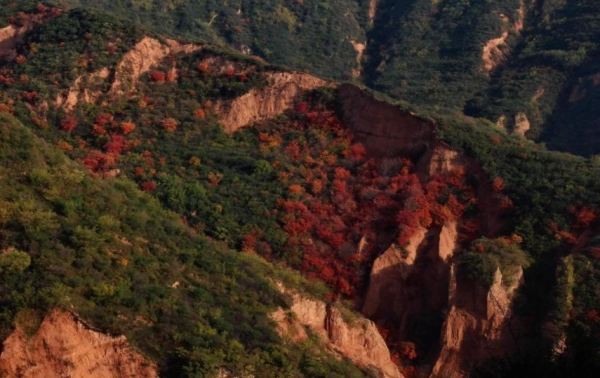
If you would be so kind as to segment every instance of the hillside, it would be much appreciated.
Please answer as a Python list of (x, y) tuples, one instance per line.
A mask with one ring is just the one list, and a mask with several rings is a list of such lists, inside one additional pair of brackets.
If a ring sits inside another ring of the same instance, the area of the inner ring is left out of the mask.
[[(210, 1), (54, 0), (47, 2), (64, 8), (80, 6), (102, 10), (136, 22), (155, 33), (196, 43), (208, 42), (296, 70), (308, 71), (315, 76), (361, 83), (404, 103), (429, 108), (438, 113), (460, 113), (488, 119), (514, 134), (545, 143), (553, 149), (589, 156), (597, 153), (597, 116), (595, 109), (598, 43), (597, 23), (598, 5), (593, 1), (581, 0), (569, 2), (547, 1), (530, 3), (518, 0), (470, 3), (456, 0), (431, 1), (427, 0), (339, 0), (324, 2), (311, 0), (231, 1), (223, 3)], [(32, 0), (16, 2), (5, 0), (5, 18), (19, 10), (30, 11), (38, 3)]]
[[(54, 338), (52, 328), (63, 329), (82, 339), (106, 338), (91, 331), (127, 336), (135, 369), (152, 364), (160, 376), (274, 376), (497, 377), (531, 376), (543, 371), (546, 376), (588, 376), (598, 364), (598, 215), (600, 200), (597, 161), (556, 152), (507, 132), (493, 123), (413, 104), (413, 111), (354, 85), (327, 81), (212, 45), (166, 38), (109, 14), (82, 8), (67, 11), (37, 6), (20, 15), (18, 6), (2, 10), (15, 17), (3, 32), (0, 73), (1, 148), (0, 267), (4, 350), (23, 350)], [(13, 360), (0, 354), (0, 369), (9, 369)], [(38, 357), (20, 357), (23, 361), (12, 374)]]

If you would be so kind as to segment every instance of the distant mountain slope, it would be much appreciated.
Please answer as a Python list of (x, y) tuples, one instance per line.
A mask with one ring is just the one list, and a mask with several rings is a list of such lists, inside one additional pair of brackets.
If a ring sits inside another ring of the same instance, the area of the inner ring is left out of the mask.
[[(262, 58), (271, 63), (309, 72), (319, 77), (355, 81), (409, 104), (430, 108), (438, 112), (464, 112), (468, 115), (487, 118), (512, 133), (547, 143), (550, 148), (586, 155), (600, 152), (596, 89), (599, 40), (597, 2), (589, 0), (528, 2), (521, 0), (478, 1), (473, 3), (457, 0), (337, 0), (325, 2), (315, 0), (219, 1), (157, 0), (49, 0), (48, 3), (67, 7), (84, 6), (103, 10), (143, 25), (149, 30), (167, 36), (196, 42), (205, 41)], [(5, 5), (0, 13), (6, 19), (18, 10), (33, 10), (38, 1), (27, 0), (18, 2), (2, 0)]]
[(489, 41), (504, 36), (509, 45), (519, 31), (522, 18), (519, 0), (482, 1), (468, 2), (457, 0), (432, 1), (428, 0), (379, 0), (377, 4), (373, 27), (368, 34), (367, 60), (364, 73), (366, 84), (395, 98), (420, 105), (461, 110), (465, 103), (474, 93), (487, 87), (489, 70), (502, 61), (502, 56), (492, 57), (496, 60), (486, 67), (483, 60), (484, 45)]
[(240, 51), (253, 55), (258, 55), (272, 63), (286, 66), (301, 70), (306, 69), (319, 76), (339, 79), (350, 76), (356, 67), (357, 52), (352, 43), (363, 43), (365, 38), (362, 27), (365, 23), (367, 6), (359, 5), (366, 0), (334, 0), (325, 2), (316, 0), (293, 1), (289, 0), (247, 0), (221, 1), (163, 0), (151, 1), (129, 0), (65, 0), (66, 5), (92, 7), (104, 10), (143, 24), (154, 32), (173, 37), (229, 44)]

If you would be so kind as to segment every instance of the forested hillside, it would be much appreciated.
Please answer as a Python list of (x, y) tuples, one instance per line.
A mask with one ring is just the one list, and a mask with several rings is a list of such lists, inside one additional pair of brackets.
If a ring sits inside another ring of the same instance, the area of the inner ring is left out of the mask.
[[(339, 0), (323, 2), (314, 0), (218, 1), (53, 0), (48, 2), (63, 7), (85, 6), (103, 10), (140, 24), (155, 33), (196, 42), (205, 41), (262, 58), (269, 62), (298, 70), (307, 70), (317, 76), (342, 80), (354, 80), (406, 103), (431, 108), (438, 112), (463, 112), (471, 116), (484, 117), (514, 133), (545, 142), (552, 148), (589, 156), (597, 152), (598, 118), (593, 106), (596, 96), (598, 40), (598, 10), (596, 2), (583, 0), (569, 2), (545, 1), (530, 3), (518, 0), (482, 1), (473, 4), (459, 0), (430, 1), (426, 0)], [(35, 7), (36, 1), (5, 2), (5, 15)]]
[[(535, 87), (532, 96), (548, 107), (545, 134), (575, 146), (555, 130), (587, 124), (594, 111), (594, 3), (550, 4), (531, 10), (518, 1), (471, 5), (450, 1), (379, 2), (371, 25), (367, 3), (303, 1), (282, 3), (155, 1), (64, 1), (65, 5), (91, 5), (139, 19), (140, 23), (87, 7), (65, 10), (34, 2), (4, 2), (0, 58), (0, 329), (3, 340), (18, 326), (33, 333), (46, 313), (55, 307), (74, 312), (105, 333), (123, 334), (168, 377), (242, 376), (273, 377), (449, 376), (457, 372), (484, 377), (591, 376), (600, 365), (600, 305), (599, 263), (600, 167), (597, 160), (557, 152), (511, 133), (515, 117), (532, 123), (527, 136), (542, 130), (521, 96), (499, 96), (505, 86)], [(366, 92), (353, 85), (329, 82), (264, 61), (317, 70), (358, 69), (349, 33), (341, 39), (328, 28), (334, 18), (351, 30), (370, 29), (362, 79), (389, 95)], [(337, 55), (327, 61), (319, 48), (299, 46), (309, 28), (316, 34), (305, 39)], [(229, 50), (223, 41), (260, 52), (261, 58)], [(574, 14), (591, 14), (576, 25), (557, 27)], [(486, 62), (483, 47), (506, 32), (505, 43), (489, 47)], [(582, 77), (570, 100), (561, 97), (577, 77)], [(333, 327), (338, 312), (353, 330)], [(348, 349), (370, 359), (349, 361)], [(235, 19), (243, 25), (240, 34), (230, 34)], [(576, 113), (582, 123), (558, 123)], [(177, 25), (189, 16), (198, 28)], [(370, 315), (377, 327), (347, 307)], [(333, 7), (345, 5), (350, 11), (338, 14)], [(462, 110), (494, 120), (464, 116)], [(301, 312), (291, 310), (306, 296)], [(452, 334), (465, 335), (453, 346)], [(505, 115), (505, 128), (494, 123)], [(373, 294), (377, 281), (385, 288)], [(299, 324), (296, 335), (285, 334)]]
[(208, 1), (174, 0), (65, 0), (54, 2), (61, 7), (85, 6), (104, 10), (144, 25), (153, 31), (163, 35), (197, 41), (205, 41), (222, 45), (229, 45), (247, 54), (259, 56), (272, 63), (283, 65), (300, 70), (306, 69), (319, 76), (340, 79), (344, 77), (349, 78), (356, 67), (357, 52), (351, 43), (362, 43), (365, 39), (364, 27), (366, 23), (366, 0), (335, 0), (331, 1), (303, 0), (261, 0)]

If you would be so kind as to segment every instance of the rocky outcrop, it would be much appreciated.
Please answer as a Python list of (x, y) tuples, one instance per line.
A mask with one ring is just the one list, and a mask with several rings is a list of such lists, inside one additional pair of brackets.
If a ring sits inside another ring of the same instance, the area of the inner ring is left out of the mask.
[(177, 54), (181, 52), (190, 53), (199, 50), (202, 46), (191, 44), (182, 44), (174, 40), (166, 39), (162, 42), (156, 39), (148, 37), (145, 37), (136, 44), (134, 48), (125, 54), (122, 60), (117, 67), (114, 81), (111, 88), (110, 93), (114, 95), (121, 95), (133, 91), (138, 80), (141, 75), (149, 71), (152, 67), (157, 65), (170, 54)]
[(444, 175), (449, 174), (458, 169), (466, 169), (468, 162), (464, 154), (440, 142), (434, 141), (429, 147), (423, 156), (419, 160), (417, 164), (417, 171), (423, 181), (430, 177), (436, 175)]
[(417, 255), (417, 249), (422, 243), (426, 233), (426, 229), (420, 228), (411, 239), (406, 247), (402, 248), (393, 244), (380, 256), (376, 259), (372, 267), (369, 288), (362, 311), (364, 315), (370, 318), (380, 318), (384, 316), (383, 312), (387, 313), (394, 310), (393, 306), (388, 305), (403, 301), (401, 300), (395, 300), (398, 296), (402, 296), (402, 291), (405, 290), (405, 282), (408, 276), (411, 271)]
[(450, 271), (450, 262), (455, 250), (457, 233), (456, 222), (451, 221), (441, 227), (430, 230), (420, 229), (411, 239), (406, 247), (402, 248), (393, 245), (375, 261), (371, 273), (369, 287), (363, 307), (363, 314), (373, 320), (391, 325), (396, 341), (406, 341), (411, 329), (423, 316), (441, 317), (447, 307)]
[(124, 336), (112, 337), (91, 329), (78, 320), (73, 314), (58, 311), (54, 311), (46, 316), (38, 330), (31, 338), (27, 338), (18, 328), (4, 341), (0, 358), (0, 376), (4, 378), (62, 378), (66, 377), (75, 378), (132, 378), (137, 377), (158, 378), (156, 366), (131, 348)]
[(376, 99), (366, 93), (356, 86), (348, 84), (339, 85), (338, 92), (344, 124), (353, 132), (355, 141), (362, 143), (370, 154), (374, 156), (401, 156), (417, 158), (423, 154), (433, 139), (434, 123), (421, 118), (409, 112), (404, 111), (390, 104)]
[(351, 322), (345, 321), (337, 307), (318, 300), (308, 298), (297, 293), (286, 290), (279, 284), (280, 290), (291, 295), (292, 299), (291, 311), (287, 313), (281, 309), (275, 312), (271, 316), (277, 323), (280, 334), (295, 341), (304, 340), (307, 336), (303, 328), (306, 327), (318, 335), (328, 348), (334, 353), (349, 359), (359, 366), (375, 368), (385, 378), (403, 378), (396, 365), (391, 360), (389, 351), (384, 341), (373, 322), (363, 318), (356, 318)]
[(92, 89), (93, 86), (101, 84), (110, 77), (110, 72), (107, 67), (96, 72), (77, 78), (72, 86), (67, 93), (61, 94), (58, 95), (54, 102), (55, 107), (61, 107), (68, 111), (72, 111), (79, 102), (88, 103), (94, 103), (101, 97), (102, 93), (101, 89), (95, 90)]
[(502, 115), (497, 119), (496, 124), (496, 125), (505, 131), (506, 131), (507, 127), (506, 125), (507, 119), (506, 115)]
[(515, 126), (513, 130), (513, 135), (525, 136), (525, 133), (529, 130), (531, 126), (526, 114), (522, 112), (515, 114)]
[(22, 42), (26, 33), (33, 28), (33, 23), (26, 23), (22, 26), (10, 25), (6, 27), (0, 29), (0, 59), (5, 58), (10, 55), (13, 49), (21, 42)]
[(489, 72), (504, 61), (505, 57), (505, 52), (500, 48), (505, 45), (505, 43), (508, 36), (508, 32), (504, 31), (501, 36), (497, 38), (491, 39), (484, 45), (483, 50), (482, 58), (484, 71)]
[(215, 104), (214, 111), (218, 116), (225, 128), (225, 132), (232, 133), (242, 127), (251, 123), (271, 118), (292, 108), (297, 101), (299, 95), (305, 92), (327, 85), (333, 85), (325, 81), (303, 73), (297, 73), (278, 72), (266, 74), (269, 83), (266, 87), (259, 89), (253, 89), (246, 94), (231, 101), (221, 101)]
[(517, 347), (515, 333), (518, 326), (515, 320), (511, 319), (511, 297), (514, 291), (522, 282), (523, 271), (519, 270), (515, 277), (511, 277), (513, 284), (507, 288), (503, 283), (502, 275), (498, 269), (495, 273), (493, 283), (489, 291), (478, 285), (457, 283), (456, 273), (453, 266), (449, 294), (449, 301), (450, 309), (442, 330), (441, 351), (429, 378), (458, 378), (467, 377), (472, 365), (495, 356), (502, 356), (514, 351)]
[(378, 0), (370, 0), (369, 7), (368, 15), (370, 24), (372, 25), (374, 21), (376, 13), (377, 8), (377, 4)]
[[(483, 69), (487, 74), (504, 61), (506, 57), (506, 52), (509, 46), (506, 46), (506, 42), (509, 35), (509, 30), (504, 30), (500, 37), (491, 39), (484, 44), (482, 57)], [(524, 1), (521, 0), (519, 9), (517, 11), (517, 17), (511, 25), (506, 27), (516, 33), (520, 33), (523, 28), (525, 9)], [(500, 14), (500, 18), (508, 25), (510, 21), (509, 18), (502, 14)]]
[(350, 42), (357, 53), (357, 59), (356, 57), (357, 64), (359, 68), (355, 70), (353, 70), (353, 76), (358, 78), (361, 74), (361, 64), (364, 53), (366, 47), (366, 43), (360, 43), (353, 40), (350, 41)]

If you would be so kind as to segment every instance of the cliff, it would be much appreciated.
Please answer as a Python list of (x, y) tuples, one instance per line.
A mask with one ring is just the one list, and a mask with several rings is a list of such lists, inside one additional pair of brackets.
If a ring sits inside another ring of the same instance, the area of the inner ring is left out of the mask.
[(424, 314), (441, 314), (448, 305), (447, 298), (449, 288), (450, 263), (456, 244), (456, 222), (451, 221), (440, 228), (428, 230), (423, 228), (412, 237), (408, 245), (403, 248), (393, 245), (375, 260), (371, 273), (370, 282), (362, 312), (369, 318), (379, 322), (393, 323), (393, 332), (398, 340), (407, 340), (411, 329)]
[(332, 305), (319, 300), (311, 299), (298, 293), (285, 290), (282, 285), (277, 286), (292, 297), (291, 313), (286, 313), (282, 308), (270, 315), (276, 322), (281, 335), (290, 339), (295, 342), (302, 341), (308, 337), (304, 328), (305, 327), (319, 336), (331, 352), (351, 360), (359, 366), (372, 368), (378, 371), (385, 378), (403, 378), (396, 365), (392, 362), (388, 348), (373, 322), (359, 317), (350, 322), (344, 319), (338, 309)]
[(24, 38), (26, 33), (33, 28), (33, 23), (28, 22), (21, 26), (10, 25), (6, 27), (0, 29), (0, 59), (4, 59), (10, 57), (11, 53), (15, 48), (18, 44), (22, 42)]
[(269, 119), (290, 109), (297, 103), (299, 95), (319, 87), (332, 84), (307, 74), (301, 73), (274, 72), (266, 74), (269, 83), (265, 88), (253, 89), (248, 93), (231, 101), (219, 101), (215, 106), (214, 110), (224, 126), (226, 132), (231, 133), (253, 122)]
[(339, 86), (338, 95), (345, 125), (352, 131), (356, 141), (362, 143), (370, 154), (374, 156), (400, 156), (417, 158), (423, 154), (434, 137), (434, 124), (413, 114), (402, 110), (390, 104), (377, 100), (354, 85), (346, 84)]
[(158, 378), (156, 366), (131, 348), (124, 336), (112, 337), (93, 330), (89, 328), (72, 314), (55, 310), (47, 315), (34, 335), (29, 338), (18, 328), (4, 341), (0, 358), (0, 376), (7, 378), (61, 378), (65, 377), (76, 378), (117, 378), (139, 377)]
[(450, 309), (442, 329), (441, 351), (430, 376), (432, 378), (458, 378), (467, 377), (470, 369), (473, 365), (492, 357), (505, 355), (518, 349), (515, 331), (518, 327), (517, 320), (511, 318), (511, 297), (514, 291), (522, 282), (523, 270), (519, 271), (513, 279), (514, 284), (507, 288), (503, 283), (503, 277), (498, 269), (495, 273), (493, 283), (489, 291), (477, 285), (468, 285), (457, 283), (456, 272), (453, 266), (451, 275), (449, 295), (449, 303)]

